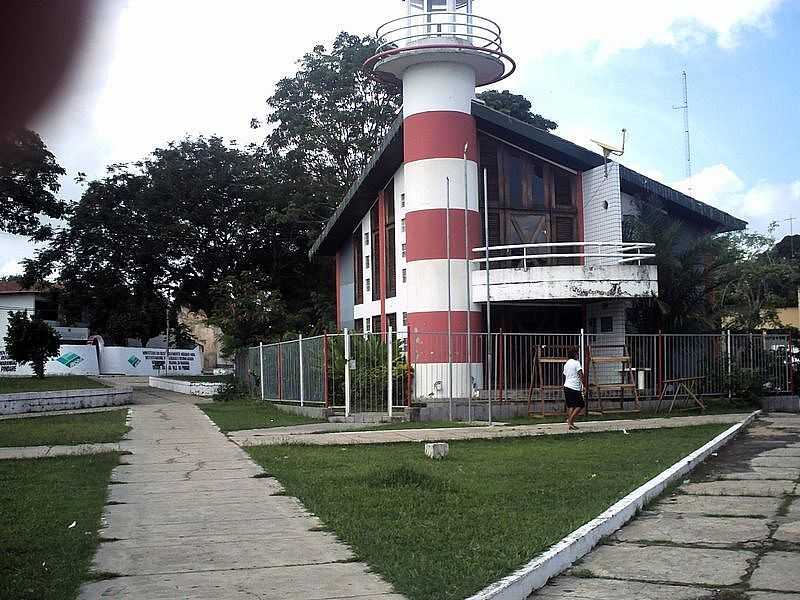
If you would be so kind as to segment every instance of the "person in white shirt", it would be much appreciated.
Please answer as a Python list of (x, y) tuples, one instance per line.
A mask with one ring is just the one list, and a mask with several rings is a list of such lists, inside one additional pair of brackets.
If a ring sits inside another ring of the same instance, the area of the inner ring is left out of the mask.
[(586, 405), (583, 399), (583, 371), (582, 366), (578, 359), (579, 357), (579, 352), (578, 348), (571, 348), (568, 353), (569, 360), (565, 363), (563, 371), (564, 379), (564, 392), (567, 410), (567, 423), (569, 431), (578, 429), (574, 421)]

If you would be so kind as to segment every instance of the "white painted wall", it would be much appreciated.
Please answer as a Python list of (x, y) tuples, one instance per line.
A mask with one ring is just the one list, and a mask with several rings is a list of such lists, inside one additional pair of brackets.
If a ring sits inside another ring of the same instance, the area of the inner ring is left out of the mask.
[[(401, 165), (394, 175), (395, 235), (396, 296), (385, 300), (386, 315), (396, 313), (397, 331), (403, 332), (407, 329), (403, 322), (403, 312), (407, 312), (408, 298), (407, 284), (402, 281), (403, 269), (408, 269), (402, 248), (407, 240), (403, 225), (408, 204), (405, 187), (405, 165)], [(340, 294), (347, 293), (346, 285), (362, 285), (364, 303), (353, 306), (350, 321), (351, 328), (355, 319), (368, 319), (381, 314), (380, 300), (372, 300), (372, 286), (375, 282), (370, 281), (370, 291), (366, 290), (366, 279), (371, 277), (371, 265), (373, 258), (379, 256), (379, 249), (372, 246), (370, 215), (368, 210), (361, 220), (362, 236), (360, 241), (363, 247), (364, 261), (364, 279), (360, 282), (348, 283), (354, 279), (352, 259), (352, 254), (348, 255), (347, 262), (341, 261), (341, 270), (349, 272), (349, 281), (344, 279), (340, 280)], [(341, 307), (343, 324), (348, 320), (347, 306), (343, 303)], [(364, 245), (364, 233), (370, 234), (369, 246)], [(363, 322), (363, 331), (372, 331)], [(369, 254), (370, 268), (366, 267)]]
[[(59, 355), (45, 362), (45, 375), (96, 375), (100, 374), (97, 356), (97, 351), (94, 346), (78, 345), (61, 345), (59, 351)], [(4, 350), (0, 350), (0, 376), (33, 376), (33, 369), (29, 363), (22, 365), (9, 358)]]
[(403, 114), (404, 118), (420, 113), (432, 111), (452, 111), (471, 114), (471, 101), (475, 95), (475, 70), (468, 65), (452, 62), (432, 62), (417, 64), (406, 69), (402, 75), (403, 87)]
[[(563, 299), (576, 300), (595, 298), (630, 298), (653, 297), (658, 294), (657, 268), (653, 265), (622, 264), (618, 265), (533, 267), (526, 269), (490, 269), (490, 280), (492, 299), (496, 301), (549, 300)], [(486, 297), (485, 271), (480, 271), (473, 277), (472, 284), (473, 301), (485, 303)]]
[[(622, 200), (619, 173), (619, 167), (618, 163), (608, 162), (608, 176), (606, 177), (603, 165), (582, 173), (582, 186), (584, 210), (584, 242), (605, 242), (622, 243)], [(585, 263), (589, 265), (606, 264), (609, 259), (587, 257)]]

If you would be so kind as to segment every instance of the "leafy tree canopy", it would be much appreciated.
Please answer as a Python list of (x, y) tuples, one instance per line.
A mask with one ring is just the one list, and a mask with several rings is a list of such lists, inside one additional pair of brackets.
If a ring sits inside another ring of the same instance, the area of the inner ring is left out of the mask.
[(508, 90), (499, 91), (495, 90), (487, 90), (477, 94), (477, 98), (483, 101), (488, 107), (544, 130), (553, 130), (557, 128), (557, 123), (538, 114), (532, 112), (532, 104), (530, 100), (522, 95), (513, 93)]
[(65, 215), (67, 208), (66, 203), (56, 197), (60, 188), (59, 179), (65, 172), (48, 149), (37, 133), (26, 129), (22, 129), (9, 133), (0, 135), (0, 201), (4, 207), (0, 214), (0, 231), (27, 236), (37, 241), (44, 241), (53, 233), (50, 225), (41, 221), (44, 217), (59, 219)]
[(30, 363), (37, 378), (44, 378), (44, 365), (48, 358), (58, 356), (60, 344), (60, 337), (53, 328), (39, 318), (30, 318), (26, 311), (8, 312), (8, 326), (7, 333), (4, 339), (6, 350), (10, 358), (21, 364)]

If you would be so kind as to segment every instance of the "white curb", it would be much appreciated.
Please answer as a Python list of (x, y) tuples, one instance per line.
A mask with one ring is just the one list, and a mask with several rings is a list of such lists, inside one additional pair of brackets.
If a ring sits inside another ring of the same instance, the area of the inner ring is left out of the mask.
[(634, 517), (643, 506), (659, 495), (672, 483), (692, 470), (714, 452), (723, 446), (754, 420), (762, 412), (758, 410), (750, 414), (741, 422), (734, 425), (697, 450), (685, 457), (610, 507), (596, 518), (574, 531), (517, 571), (480, 591), (466, 600), (523, 600), (536, 590), (544, 586), (549, 579), (561, 573), (586, 554), (603, 538), (613, 533)]

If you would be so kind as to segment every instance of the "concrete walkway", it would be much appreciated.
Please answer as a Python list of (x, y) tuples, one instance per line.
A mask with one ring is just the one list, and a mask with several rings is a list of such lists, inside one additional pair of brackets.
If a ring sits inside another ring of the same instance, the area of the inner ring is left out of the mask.
[[(537, 425), (480, 427), (439, 428), (348, 432), (316, 433), (278, 428), (235, 431), (228, 434), (231, 440), (241, 446), (290, 444), (327, 445), (340, 445), (484, 439), (513, 438), (568, 433), (564, 422)], [(681, 427), (708, 424), (734, 424), (746, 419), (747, 413), (734, 414), (602, 421), (588, 421), (579, 423), (580, 429), (572, 434), (612, 431), (650, 429), (670, 427)]]
[(41, 446), (11, 447), (0, 448), (0, 460), (25, 459), (54, 457), (61, 456), (73, 456), (123, 451), (122, 445), (115, 443), (96, 443), (92, 444)]
[(800, 600), (800, 435), (800, 416), (775, 414), (761, 419), (704, 465), (672, 495), (616, 533), (608, 543), (597, 548), (566, 574), (531, 596), (531, 600), (563, 599), (582, 600), (724, 600)]
[(175, 599), (209, 600), (296, 599), (312, 600), (354, 598), (362, 600), (403, 600), (381, 578), (369, 572), (365, 564), (353, 561), (351, 552), (330, 534), (319, 530), (321, 523), (290, 496), (277, 495), (283, 490), (277, 481), (267, 477), (243, 450), (228, 441), (199, 409), (191, 403), (171, 401), (170, 392), (140, 395), (137, 389), (135, 401), (146, 403), (132, 407), (131, 431), (122, 446), (133, 453), (122, 457), (122, 465), (114, 469), (101, 534), (103, 540), (93, 561), (93, 571), (112, 577), (82, 585), (80, 600), (107, 598), (136, 600)]

